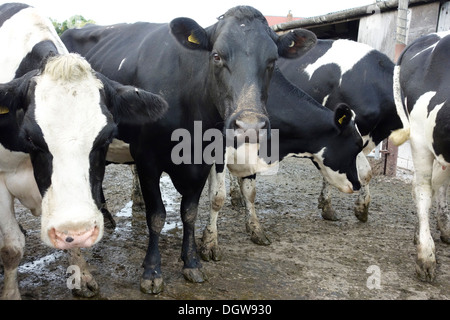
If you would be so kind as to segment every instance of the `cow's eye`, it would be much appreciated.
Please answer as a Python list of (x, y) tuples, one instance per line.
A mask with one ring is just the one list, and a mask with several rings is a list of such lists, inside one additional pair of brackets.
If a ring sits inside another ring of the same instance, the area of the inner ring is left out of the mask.
[(221, 58), (219, 54), (217, 53), (213, 53), (213, 58), (214, 62), (219, 63), (220, 63), (222, 59)]

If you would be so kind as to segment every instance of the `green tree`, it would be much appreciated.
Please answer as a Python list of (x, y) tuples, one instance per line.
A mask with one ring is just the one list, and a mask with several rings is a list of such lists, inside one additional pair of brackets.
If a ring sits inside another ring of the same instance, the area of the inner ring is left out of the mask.
[(74, 15), (68, 19), (61, 23), (60, 24), (57, 20), (51, 19), (50, 19), (52, 22), (59, 36), (60, 35), (65, 31), (65, 30), (75, 28), (80, 28), (87, 24), (95, 24), (95, 21), (91, 20), (92, 19), (86, 20), (83, 16), (79, 15)]

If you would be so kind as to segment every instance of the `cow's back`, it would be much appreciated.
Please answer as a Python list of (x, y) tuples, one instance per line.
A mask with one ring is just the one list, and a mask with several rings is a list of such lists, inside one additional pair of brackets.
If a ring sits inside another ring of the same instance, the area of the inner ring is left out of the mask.
[(180, 85), (177, 81), (177, 62), (180, 56), (179, 47), (170, 33), (168, 24), (159, 24), (143, 22), (129, 24), (122, 24), (107, 26), (90, 25), (80, 29), (67, 30), (61, 37), (69, 51), (80, 53), (88, 60), (94, 69), (119, 82), (136, 86), (155, 92), (167, 90), (172, 86), (176, 87)]
[(442, 37), (437, 34), (431, 34), (427, 36), (420, 38), (408, 46), (400, 57), (398, 64), (401, 65), (401, 72), (400, 81), (409, 98), (408, 107), (411, 109), (419, 97), (425, 93), (430, 91), (437, 92), (441, 95), (449, 92), (443, 87), (448, 86), (450, 78), (448, 72), (450, 68), (450, 59), (447, 58), (450, 51), (450, 36), (446, 36)]

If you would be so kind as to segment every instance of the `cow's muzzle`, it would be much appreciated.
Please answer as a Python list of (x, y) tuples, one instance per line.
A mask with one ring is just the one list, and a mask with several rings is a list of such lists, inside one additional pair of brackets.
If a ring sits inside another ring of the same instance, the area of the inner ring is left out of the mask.
[(229, 118), (229, 119), (226, 123), (227, 137), (229, 137), (229, 132), (231, 131), (234, 138), (243, 143), (259, 143), (261, 139), (270, 139), (270, 132), (271, 128), (269, 119), (264, 115), (254, 113), (250, 112), (241, 112)]
[(82, 230), (64, 230), (64, 228), (60, 228), (58, 229), (52, 228), (48, 231), (48, 235), (53, 246), (58, 249), (84, 248), (93, 246), (97, 241), (99, 236), (100, 230), (97, 226), (96, 226)]

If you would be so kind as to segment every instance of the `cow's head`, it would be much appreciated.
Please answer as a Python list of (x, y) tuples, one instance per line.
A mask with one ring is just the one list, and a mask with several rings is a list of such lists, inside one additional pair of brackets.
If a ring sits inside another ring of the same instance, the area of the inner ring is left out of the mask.
[(218, 111), (225, 121), (225, 129), (237, 130), (235, 134), (244, 133), (248, 130), (256, 130), (256, 134), (265, 133), (261, 129), (271, 129), (265, 106), (267, 100), (268, 88), (276, 60), (280, 56), (290, 58), (295, 58), (307, 51), (315, 45), (316, 37), (313, 33), (306, 30), (298, 30), (279, 36), (271, 29), (263, 15), (252, 7), (239, 6), (231, 9), (217, 20), (219, 21), (205, 30), (193, 20), (188, 18), (178, 18), (173, 20), (170, 25), (172, 34), (183, 46), (193, 50), (202, 50), (207, 52), (208, 78), (205, 84), (210, 94), (212, 103), (216, 105)]
[[(346, 104), (341, 104), (334, 110), (334, 117), (335, 127), (325, 137), (323, 145), (325, 146), (319, 153), (315, 154), (312, 160), (321, 172), (325, 179), (331, 184), (335, 186), (341, 191), (347, 193), (351, 193), (361, 188), (361, 181), (370, 180), (370, 169), (366, 157), (362, 156), (363, 140), (354, 122), (355, 114)], [(358, 167), (365, 168), (365, 172), (361, 172), (362, 176), (360, 181)]]
[(103, 232), (103, 217), (99, 209), (101, 204), (98, 196), (104, 174), (107, 148), (117, 131), (116, 123), (146, 122), (158, 119), (167, 108), (166, 102), (158, 96), (129, 86), (123, 86), (101, 75), (94, 73), (87, 61), (75, 54), (53, 55), (45, 61), (41, 69), (30, 72), (8, 83), (0, 85), (0, 105), (3, 111), (17, 123), (25, 152), (29, 153), (33, 166), (35, 177), (42, 199), (41, 238), (45, 244), (62, 249), (77, 247), (89, 247), (101, 239)]

